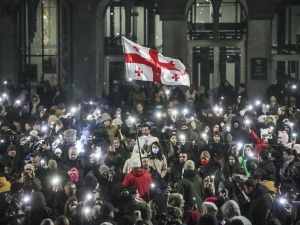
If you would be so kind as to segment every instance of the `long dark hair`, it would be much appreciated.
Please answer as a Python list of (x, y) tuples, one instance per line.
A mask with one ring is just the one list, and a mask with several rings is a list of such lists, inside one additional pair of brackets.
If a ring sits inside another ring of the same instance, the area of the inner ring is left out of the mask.
[[(156, 158), (160, 160), (163, 160), (163, 150), (159, 142), (156, 141), (154, 142), (150, 145), (150, 159), (154, 159)], [(152, 151), (152, 146), (154, 145), (158, 146), (159, 150), (157, 154), (154, 154)]]
[[(244, 174), (244, 175), (246, 174), (244, 169), (241, 167), (237, 157), (235, 154), (230, 154), (227, 159), (223, 168), (223, 172), (226, 178), (227, 178), (233, 174), (234, 173), (240, 174)], [(234, 162), (233, 166), (232, 168), (229, 164), (229, 158), (232, 157), (235, 159), (235, 164)]]

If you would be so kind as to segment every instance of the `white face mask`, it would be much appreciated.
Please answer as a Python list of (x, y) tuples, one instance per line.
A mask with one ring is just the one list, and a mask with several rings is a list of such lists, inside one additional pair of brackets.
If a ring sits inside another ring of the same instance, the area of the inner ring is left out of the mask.
[(72, 214), (76, 212), (76, 208), (78, 207), (69, 205), (69, 209)]
[(159, 150), (158, 148), (152, 148), (152, 152), (155, 154), (157, 154)]

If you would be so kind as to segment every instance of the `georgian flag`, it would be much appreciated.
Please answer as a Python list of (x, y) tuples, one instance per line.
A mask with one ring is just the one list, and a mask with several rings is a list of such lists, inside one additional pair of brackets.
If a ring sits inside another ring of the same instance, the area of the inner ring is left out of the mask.
[(158, 82), (167, 85), (183, 85), (190, 86), (189, 75), (185, 72), (185, 66), (178, 59), (174, 59), (166, 57), (154, 50), (149, 48), (144, 47), (133, 42), (123, 37), (123, 48), (125, 60), (126, 70), (126, 77), (129, 79), (147, 81)]

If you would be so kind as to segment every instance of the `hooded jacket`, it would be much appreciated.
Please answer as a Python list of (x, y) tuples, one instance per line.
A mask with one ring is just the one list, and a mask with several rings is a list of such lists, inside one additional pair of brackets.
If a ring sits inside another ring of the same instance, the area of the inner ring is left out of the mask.
[(222, 212), (227, 218), (231, 218), (235, 216), (240, 216), (241, 214), (239, 206), (234, 200), (228, 200), (230, 201), (226, 201), (221, 207)]
[(151, 174), (143, 169), (135, 169), (130, 172), (131, 173), (126, 174), (122, 183), (125, 187), (135, 187), (137, 188), (141, 198), (145, 201), (148, 202), (150, 201), (150, 186), (152, 182), (152, 179)]
[[(253, 146), (250, 144), (245, 144), (243, 147), (241, 156), (238, 157), (239, 162), (241, 166), (246, 172), (246, 176), (249, 177), (250, 177), (252, 171), (251, 170), (252, 167), (249, 164), (255, 163), (257, 159), (254, 157), (251, 158), (246, 155), (245, 152), (246, 147), (250, 147), (251, 149), (252, 154), (253, 152)], [(253, 169), (255, 169), (254, 167)], [(250, 172), (249, 170), (250, 168)]]

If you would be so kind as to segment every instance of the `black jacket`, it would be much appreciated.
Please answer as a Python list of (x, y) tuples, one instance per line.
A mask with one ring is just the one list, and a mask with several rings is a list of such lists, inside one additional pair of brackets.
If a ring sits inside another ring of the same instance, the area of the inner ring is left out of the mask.
[(276, 169), (273, 162), (270, 160), (265, 160), (267, 161), (263, 161), (258, 164), (257, 172), (260, 172), (262, 175), (262, 180), (266, 180), (275, 181), (276, 177)]
[(253, 191), (249, 196), (250, 198), (250, 206), (248, 212), (249, 220), (253, 223), (251, 224), (260, 225), (265, 225), (266, 219), (267, 214), (269, 209), (271, 208), (272, 200), (269, 194), (268, 193), (268, 189), (264, 186), (261, 184), (257, 184), (256, 188)]

